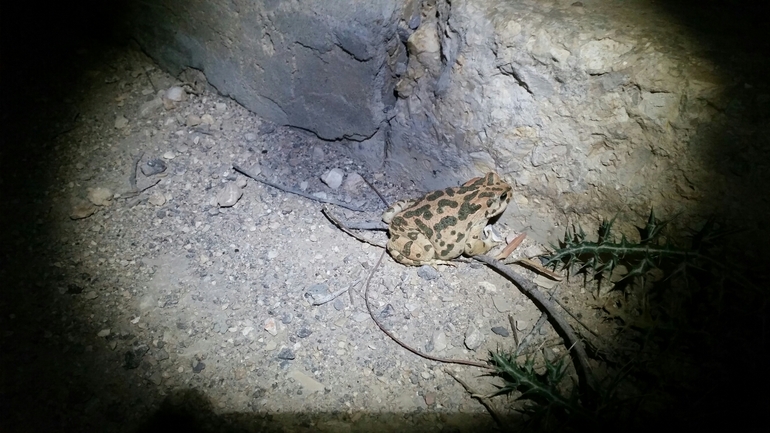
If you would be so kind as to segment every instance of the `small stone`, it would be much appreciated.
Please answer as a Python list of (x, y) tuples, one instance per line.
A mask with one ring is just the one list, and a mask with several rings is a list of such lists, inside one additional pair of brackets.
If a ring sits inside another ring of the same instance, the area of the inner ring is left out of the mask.
[(431, 406), (436, 403), (436, 394), (432, 392), (428, 392), (423, 396), (426, 404), (426, 405)]
[(89, 217), (95, 213), (98, 208), (90, 202), (82, 201), (73, 206), (69, 216), (72, 220), (76, 220), (83, 219)]
[(196, 115), (192, 114), (191, 114), (187, 116), (186, 121), (186, 125), (189, 127), (193, 127), (198, 125), (202, 123), (202, 121), (200, 117)]
[(153, 205), (157, 207), (164, 205), (166, 201), (165, 195), (159, 192), (155, 192), (149, 197), (148, 202)]
[(122, 129), (126, 127), (128, 127), (127, 126), (129, 122), (127, 118), (122, 115), (118, 115), (114, 123), (114, 127), (117, 129)]
[(292, 350), (288, 348), (285, 348), (280, 351), (278, 355), (277, 354), (278, 359), (285, 360), (294, 360), (296, 357)]
[(144, 344), (137, 344), (130, 351), (125, 352), (124, 357), (124, 363), (123, 367), (126, 369), (135, 369), (139, 367), (144, 356), (149, 350), (148, 346)]
[(222, 190), (218, 193), (217, 197), (217, 201), (220, 207), (230, 207), (236, 204), (243, 194), (243, 190), (237, 186), (234, 182), (228, 182)]
[(169, 355), (167, 351), (163, 349), (158, 349), (155, 354), (155, 358), (160, 361), (162, 361), (168, 359), (169, 359)]
[(145, 118), (149, 117), (156, 112), (159, 108), (163, 106), (163, 102), (161, 98), (155, 98), (142, 104), (139, 109), (139, 113), (140, 117)]
[(167, 151), (161, 156), (165, 159), (170, 160), (175, 158), (175, 156), (174, 152), (170, 151)]
[(183, 88), (178, 86), (173, 86), (165, 91), (162, 97), (162, 101), (163, 105), (166, 110), (170, 110), (176, 107), (177, 104), (185, 99), (186, 94)]
[(174, 102), (180, 102), (184, 100), (185, 92), (183, 88), (178, 86), (173, 86), (166, 90), (164, 94), (164, 98)]
[(161, 173), (165, 171), (167, 167), (166, 163), (160, 159), (152, 159), (142, 164), (140, 168), (142, 172), (145, 176), (150, 176)]
[(100, 187), (95, 188), (89, 188), (87, 197), (89, 201), (95, 205), (100, 206), (109, 206), (113, 197), (113, 194), (111, 190), (106, 188)]
[(508, 330), (504, 327), (500, 326), (496, 326), (491, 328), (492, 332), (496, 334), (504, 337), (508, 337), (510, 335)]
[(493, 303), (498, 312), (503, 313), (511, 311), (512, 307), (510, 300), (506, 297), (501, 295), (492, 296)]
[(392, 316), (395, 314), (395, 310), (391, 304), (387, 304), (385, 308), (380, 312), (380, 317), (384, 319)]
[(205, 115), (201, 116), (201, 122), (206, 125), (213, 125), (215, 122), (214, 117), (209, 114), (203, 114)]
[(520, 331), (524, 331), (529, 328), (529, 322), (525, 320), (517, 320), (515, 321), (516, 327), (516, 329)]
[(197, 360), (199, 361), (194, 361), (194, 365), (192, 367), (192, 371), (197, 374), (198, 373), (202, 372), (205, 368), (205, 363), (202, 363), (204, 362)]
[(427, 281), (434, 280), (438, 279), (440, 275), (436, 269), (428, 265), (424, 265), (417, 269), (417, 275), (423, 279)]
[(305, 298), (312, 301), (310, 303), (318, 303), (326, 299), (329, 294), (329, 287), (325, 284), (319, 283), (311, 286), (306, 290), (305, 294)]
[(359, 189), (361, 186), (365, 185), (365, 181), (363, 177), (359, 174), (355, 172), (348, 175), (343, 183), (343, 188), (348, 191), (353, 192)]
[(438, 352), (442, 352), (446, 349), (448, 345), (447, 338), (444, 332), (438, 331), (433, 334), (432, 339), (432, 345), (434, 350)]
[(325, 386), (321, 383), (309, 376), (305, 374), (295, 370), (290, 372), (287, 376), (297, 381), (302, 387), (310, 392), (318, 392), (323, 391)]
[(155, 385), (159, 385), (161, 384), (163, 379), (161, 373), (157, 371), (156, 371), (149, 376), (149, 381)]
[(478, 329), (474, 325), (470, 325), (467, 329), (464, 342), (467, 348), (474, 351), (480, 347), (484, 341), (484, 337)]
[(239, 177), (236, 181), (236, 185), (240, 188), (244, 188), (246, 187), (248, 183), (246, 178), (242, 177)]
[(103, 337), (102, 338), (106, 337), (110, 335), (110, 328), (106, 328), (101, 330), (97, 333), (98, 338), (99, 337)]
[(92, 300), (97, 298), (100, 295), (94, 291), (89, 291), (84, 294), (84, 298), (88, 300)]
[(270, 334), (274, 336), (278, 333), (277, 329), (277, 325), (274, 318), (269, 318), (265, 320), (264, 329)]
[(297, 336), (300, 338), (306, 338), (312, 334), (312, 332), (310, 329), (306, 328), (302, 328), (297, 332)]
[(249, 132), (245, 134), (244, 137), (247, 142), (252, 142), (256, 141), (257, 137), (257, 135), (256, 134), (252, 132)]
[(321, 180), (327, 185), (331, 188), (335, 190), (339, 188), (342, 183), (344, 175), (343, 171), (337, 168), (336, 168), (327, 172), (321, 176)]
[(325, 153), (322, 147), (318, 145), (313, 147), (312, 152), (312, 157), (315, 162), (323, 161), (325, 157)]

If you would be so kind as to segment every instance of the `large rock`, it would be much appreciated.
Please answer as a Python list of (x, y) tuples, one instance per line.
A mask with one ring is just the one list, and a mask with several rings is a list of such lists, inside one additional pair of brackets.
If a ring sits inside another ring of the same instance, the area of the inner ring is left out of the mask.
[[(706, 214), (730, 199), (725, 207), (740, 216), (742, 206), (756, 201), (754, 186), (769, 182), (760, 143), (767, 139), (759, 112), (767, 107), (766, 91), (754, 90), (766, 80), (752, 77), (754, 56), (726, 55), (711, 57), (720, 47), (681, 26), (660, 1), (627, 0), (621, 9), (613, 1), (407, 0), (322, 0), (290, 1), (158, 0), (163, 7), (150, 7), (139, 1), (136, 36), (145, 50), (164, 66), (177, 72), (188, 66), (203, 70), (210, 83), (266, 119), (314, 132), (324, 140), (353, 139), (347, 143), (362, 156), (386, 157), (390, 176), (411, 178), (423, 191), (455, 184), (493, 168), (516, 187), (515, 211), (503, 216), (516, 230), (525, 230), (540, 241), (562, 232), (566, 222), (614, 216), (620, 209), (640, 223), (652, 206), (660, 216)], [(747, 225), (762, 224), (769, 207), (751, 206), (753, 218)]]
[[(747, 132), (759, 128), (748, 107), (766, 105), (749, 92), (734, 92), (755, 87), (761, 80), (737, 81), (736, 77), (747, 76), (754, 67), (748, 62), (738, 63), (739, 56), (711, 57), (706, 38), (685, 28), (659, 5), (642, 0), (628, 0), (621, 9), (608, 2), (475, 0), (469, 1), (434, 0), (422, 2), (422, 23), (405, 35), (409, 67), (395, 87), (399, 97), (391, 124), (388, 159), (394, 167), (427, 189), (438, 188), (494, 168), (516, 187), (515, 211), (504, 214), (513, 227), (541, 240), (562, 233), (567, 220), (586, 222), (585, 215), (611, 218), (620, 210), (640, 224), (653, 206), (659, 217), (678, 215), (677, 223), (687, 224), (686, 217), (706, 214), (724, 206), (725, 197), (735, 197), (730, 206), (739, 209), (753, 202), (748, 169), (729, 172), (731, 161), (747, 159), (738, 149), (750, 149), (760, 136), (750, 139)], [(744, 138), (727, 146), (719, 142), (722, 135)], [(759, 221), (767, 206), (752, 206)], [(758, 151), (750, 165), (762, 166)], [(617, 227), (633, 234), (633, 227)]]
[(334, 140), (342, 139), (363, 140), (373, 136), (387, 119), (387, 111), (395, 103), (392, 67), (388, 50), (395, 56), (399, 48), (396, 31), (399, 0), (317, 0), (291, 1), (265, 0), (257, 1), (209, 0), (159, 0), (151, 2), (134, 2), (136, 9), (132, 15), (135, 36), (142, 48), (164, 67), (177, 74), (188, 66), (203, 71), (211, 84), (220, 92), (233, 98), (262, 117), (279, 124), (293, 126), (314, 132), (323, 139)]

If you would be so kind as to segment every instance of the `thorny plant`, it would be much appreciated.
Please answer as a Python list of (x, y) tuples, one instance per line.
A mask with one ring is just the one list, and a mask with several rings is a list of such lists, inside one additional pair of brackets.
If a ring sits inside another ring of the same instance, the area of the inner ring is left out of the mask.
[[(656, 386), (672, 388), (672, 374), (688, 394), (697, 393), (680, 376), (681, 368), (674, 373), (662, 372), (661, 361), (701, 358), (703, 352), (678, 352), (672, 355), (672, 348), (681, 346), (683, 341), (693, 344), (693, 334), (706, 346), (711, 346), (716, 338), (703, 325), (715, 319), (724, 296), (724, 284), (728, 282), (766, 299), (762, 292), (733, 267), (716, 257), (724, 257), (719, 241), (732, 232), (717, 227), (713, 218), (691, 234), (689, 248), (680, 247), (662, 233), (668, 222), (657, 219), (651, 210), (645, 227), (637, 227), (640, 237), (639, 242), (632, 242), (622, 234), (619, 241), (611, 234), (615, 218), (600, 224), (597, 241), (590, 241), (581, 226), (566, 231), (563, 240), (545, 260), (545, 266), (585, 275), (584, 285), (589, 275), (601, 285), (601, 281), (615, 279), (613, 289), (627, 296), (629, 291), (641, 291), (643, 297), (656, 299), (656, 312), (646, 311), (643, 315), (654, 318), (632, 332), (625, 330), (618, 334), (634, 335), (625, 341), (636, 349), (631, 352), (601, 358), (609, 372), (592, 398), (597, 400), (587, 405), (586, 400), (568, 380), (564, 359), (554, 362), (544, 355), (544, 373), (536, 373), (534, 356), (530, 355), (521, 363), (513, 354), (491, 353), (491, 360), (496, 369), (493, 375), (501, 377), (505, 383), (494, 395), (520, 393), (516, 399), (525, 403), (522, 410), (528, 417), (528, 426), (540, 431), (594, 429), (608, 423), (637, 420), (664, 404), (662, 399), (650, 402), (650, 395), (657, 394)], [(661, 302), (665, 298), (675, 298), (677, 302)], [(624, 382), (635, 382), (629, 389)], [(711, 312), (703, 318), (703, 311)], [(676, 399), (676, 394), (666, 397)]]
[[(656, 269), (663, 271), (666, 279), (687, 279), (689, 271), (715, 272), (728, 270), (725, 265), (715, 258), (714, 251), (720, 238), (733, 232), (717, 228), (713, 217), (709, 219), (702, 228), (690, 236), (691, 240), (689, 249), (676, 246), (669, 237), (663, 236), (663, 230), (670, 222), (657, 219), (651, 210), (645, 227), (637, 227), (640, 237), (639, 243), (631, 242), (622, 234), (619, 243), (612, 233), (615, 218), (609, 221), (604, 220), (599, 227), (597, 241), (589, 241), (582, 227), (566, 231), (563, 239), (552, 255), (548, 256), (545, 266), (549, 266), (556, 270), (560, 267), (569, 273), (574, 265), (580, 266), (575, 274), (591, 275), (600, 284), (621, 265), (628, 270), (614, 285), (613, 290), (625, 291), (632, 282), (643, 282)], [(751, 285), (736, 273), (723, 273), (722, 278), (731, 279), (740, 284)]]

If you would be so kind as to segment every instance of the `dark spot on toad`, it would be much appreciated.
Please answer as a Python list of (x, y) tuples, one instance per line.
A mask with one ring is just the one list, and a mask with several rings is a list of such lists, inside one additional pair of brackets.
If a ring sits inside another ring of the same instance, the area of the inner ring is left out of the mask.
[(430, 211), (430, 205), (427, 204), (414, 209), (404, 212), (403, 217), (406, 218), (420, 217), (430, 221), (433, 215)]
[(440, 233), (448, 228), (456, 226), (458, 219), (453, 216), (446, 216), (440, 219), (433, 227), (434, 231), (437, 233), (436, 238), (440, 237)]
[(433, 237), (433, 230), (426, 224), (421, 220), (417, 219), (415, 223), (422, 233), (426, 235), (429, 239)]
[(438, 190), (433, 192), (426, 195), (425, 198), (426, 199), (430, 201), (434, 201), (439, 198), (445, 194), (444, 191)]
[(443, 199), (438, 201), (437, 206), (438, 204), (437, 213), (440, 214), (444, 213), (444, 207), (448, 207), (453, 209), (458, 207), (459, 204), (455, 201), (453, 200)]
[(466, 220), (470, 216), (476, 213), (483, 206), (470, 203), (466, 201), (461, 206), (459, 210), (457, 215), (459, 220)]

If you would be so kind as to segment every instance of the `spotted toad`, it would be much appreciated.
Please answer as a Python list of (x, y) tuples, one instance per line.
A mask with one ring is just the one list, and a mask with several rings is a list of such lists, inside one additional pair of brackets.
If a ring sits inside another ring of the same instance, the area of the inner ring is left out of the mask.
[(395, 202), (382, 216), (383, 221), (389, 224), (389, 239), (386, 248), (395, 260), (405, 265), (444, 264), (462, 254), (469, 256), (484, 254), (497, 244), (484, 230), (490, 219), (503, 213), (512, 197), (512, 188), (494, 172), (489, 172), (485, 176), (472, 179), (459, 187), (452, 187), (431, 192), (418, 199)]

